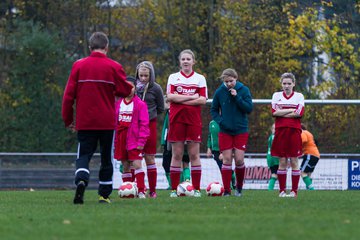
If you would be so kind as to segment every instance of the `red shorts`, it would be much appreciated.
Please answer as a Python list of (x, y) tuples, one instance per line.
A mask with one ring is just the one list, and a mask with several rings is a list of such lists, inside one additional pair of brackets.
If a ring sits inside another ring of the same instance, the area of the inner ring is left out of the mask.
[(248, 139), (248, 133), (244, 133), (235, 135), (231, 135), (224, 133), (220, 132), (218, 136), (219, 140), (219, 147), (220, 151), (228, 150), (232, 149), (236, 149), (245, 151)]
[(121, 151), (115, 159), (123, 161), (129, 161), (142, 160), (143, 158), (143, 151), (141, 150), (136, 149), (128, 150), (124, 149), (126, 148), (122, 148)]
[(142, 160), (143, 156), (143, 150), (134, 149), (130, 150), (127, 150), (126, 148), (127, 130), (129, 129), (125, 129), (117, 133), (117, 140), (115, 144), (114, 154), (114, 158), (117, 160), (122, 160), (120, 161), (127, 160), (131, 161), (138, 160)]
[(170, 123), (169, 131), (168, 136), (168, 141), (171, 142), (183, 142), (190, 141), (197, 142), (201, 142), (201, 138), (202, 130), (201, 126), (195, 126), (187, 124), (179, 123)]
[(154, 119), (150, 121), (149, 126), (150, 130), (150, 134), (149, 138), (148, 138), (143, 150), (144, 154), (150, 155), (154, 155), (156, 154), (157, 146), (156, 147), (157, 139), (157, 120), (155, 117)]
[(293, 128), (284, 127), (280, 128), (276, 128), (275, 130), (275, 134), (272, 145), (271, 150), (271, 155), (275, 157), (287, 158), (296, 157), (300, 157), (302, 154), (302, 146), (301, 133), (301, 129)]
[(143, 150), (133, 149), (132, 150), (128, 150), (125, 157), (126, 157), (128, 158), (123, 158), (125, 161), (125, 159), (129, 161), (142, 160), (143, 158)]

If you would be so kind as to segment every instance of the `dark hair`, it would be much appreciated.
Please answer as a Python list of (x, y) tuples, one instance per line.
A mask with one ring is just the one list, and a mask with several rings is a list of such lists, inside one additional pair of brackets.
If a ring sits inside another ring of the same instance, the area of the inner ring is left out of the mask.
[[(303, 130), (307, 130), (307, 126), (303, 123), (301, 123), (301, 129)], [(313, 134), (314, 140), (314, 142), (317, 147), (319, 143), (317, 137), (316, 139), (314, 135)]]
[(319, 144), (318, 139), (314, 138), (314, 142), (317, 147), (318, 147)]
[(105, 33), (101, 32), (95, 32), (90, 36), (89, 41), (89, 46), (90, 50), (104, 49), (108, 46), (109, 42), (109, 40)]
[(131, 76), (127, 76), (126, 79), (126, 81), (133, 83), (135, 86), (135, 88), (137, 83), (135, 82), (137, 82), (135, 77)]

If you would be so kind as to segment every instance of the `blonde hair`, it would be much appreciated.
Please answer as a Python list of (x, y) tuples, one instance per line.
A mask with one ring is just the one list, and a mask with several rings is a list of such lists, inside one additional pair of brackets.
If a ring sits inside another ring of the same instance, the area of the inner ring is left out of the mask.
[(288, 78), (292, 79), (292, 81), (294, 84), (296, 80), (294, 74), (292, 73), (287, 72), (285, 73), (284, 73), (281, 75), (280, 82), (281, 83), (283, 79)]
[(195, 55), (193, 51), (189, 49), (184, 49), (186, 50), (181, 51), (181, 53), (180, 53), (178, 58), (180, 62), (180, 60), (183, 53), (184, 55), (186, 53), (191, 55), (195, 63)]
[(223, 81), (225, 77), (232, 77), (236, 79), (238, 79), (238, 75), (236, 71), (234, 69), (231, 68), (225, 69), (222, 73), (220, 77)]
[(136, 70), (138, 70), (140, 68), (146, 68), (150, 70), (150, 72), (153, 67), (152, 63), (149, 61), (143, 61), (137, 65)]

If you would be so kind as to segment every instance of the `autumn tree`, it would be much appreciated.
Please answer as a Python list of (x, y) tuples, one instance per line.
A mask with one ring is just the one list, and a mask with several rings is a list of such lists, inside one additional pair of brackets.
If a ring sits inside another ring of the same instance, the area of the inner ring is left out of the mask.
[[(70, 70), (70, 63), (89, 54), (87, 39), (93, 31), (103, 31), (109, 35), (110, 43), (108, 55), (123, 65), (128, 75), (134, 75), (136, 64), (143, 60), (154, 62), (158, 82), (165, 89), (169, 74), (178, 70), (178, 55), (184, 48), (190, 48), (195, 52), (197, 59), (195, 70), (206, 75), (210, 99), (220, 83), (218, 77), (224, 68), (233, 67), (239, 72), (239, 80), (250, 87), (254, 99), (270, 99), (273, 92), (280, 90), (279, 77), (283, 72), (293, 71), (297, 78), (296, 90), (302, 92), (307, 99), (327, 98), (350, 99), (359, 99), (359, 46), (360, 6), (358, 2), (350, 0), (317, 1), (265, 0), (220, 0), (198, 1), (161, 0), (111, 1), (84, 0), (62, 1), (37, 0), (33, 1), (7, 0), (0, 3), (0, 67), (1, 133), (5, 132), (0, 139), (4, 150), (8, 151), (22, 148), (26, 151), (64, 150), (74, 149), (74, 139), (63, 127), (60, 116), (62, 92)], [(326, 151), (339, 151), (349, 146), (346, 151), (359, 151), (360, 146), (354, 146), (351, 142), (360, 142), (356, 124), (360, 111), (354, 106), (307, 106), (304, 119), (319, 138)], [(250, 117), (250, 152), (265, 152), (268, 128), (273, 122), (269, 106), (257, 105)], [(33, 128), (27, 129), (26, 136), (31, 142), (21, 143), (21, 125), (33, 124)], [(207, 133), (207, 125), (210, 120), (208, 105), (203, 111), (204, 139)], [(47, 136), (57, 139), (52, 146), (47, 147)], [(40, 129), (40, 123), (44, 123), (46, 118), (52, 120)], [(55, 113), (52, 117), (47, 114), (50, 108)]]

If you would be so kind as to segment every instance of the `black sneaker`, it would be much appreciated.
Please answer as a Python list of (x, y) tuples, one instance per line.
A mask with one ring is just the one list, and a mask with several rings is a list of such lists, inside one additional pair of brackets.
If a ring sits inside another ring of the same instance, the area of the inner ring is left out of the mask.
[(231, 192), (229, 192), (225, 191), (223, 196), (226, 197), (227, 197), (231, 196)]
[(86, 186), (84, 181), (80, 181), (77, 185), (75, 195), (73, 202), (75, 204), (83, 204), (84, 202), (83, 198), (85, 190), (85, 188)]
[(233, 194), (237, 197), (241, 197), (242, 195), (242, 189), (239, 188), (235, 190), (235, 194)]
[(106, 197), (100, 196), (99, 199), (99, 203), (105, 203), (110, 204), (111, 202), (110, 198), (108, 197), (104, 198)]

